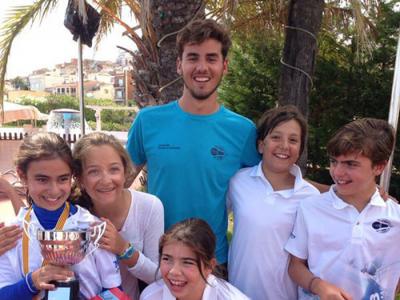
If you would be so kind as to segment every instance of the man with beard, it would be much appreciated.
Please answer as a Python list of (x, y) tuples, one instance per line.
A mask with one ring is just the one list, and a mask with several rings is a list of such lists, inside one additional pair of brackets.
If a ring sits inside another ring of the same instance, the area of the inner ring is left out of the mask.
[(184, 80), (184, 90), (181, 98), (166, 105), (142, 109), (136, 118), (130, 130), (127, 144), (127, 148), (138, 171), (147, 163), (148, 173), (148, 192), (154, 194), (160, 198), (164, 205), (166, 230), (177, 222), (192, 217), (202, 218), (209, 223), (217, 237), (216, 256), (219, 264), (226, 264), (228, 245), (226, 236), (227, 226), (227, 215), (225, 198), (229, 180), (240, 168), (257, 164), (260, 158), (256, 148), (256, 128), (250, 120), (227, 109), (217, 102), (217, 89), (223, 76), (227, 71), (227, 55), (231, 42), (226, 30), (212, 20), (200, 20), (192, 23), (179, 33), (177, 39), (178, 54), (177, 63), (177, 72)]

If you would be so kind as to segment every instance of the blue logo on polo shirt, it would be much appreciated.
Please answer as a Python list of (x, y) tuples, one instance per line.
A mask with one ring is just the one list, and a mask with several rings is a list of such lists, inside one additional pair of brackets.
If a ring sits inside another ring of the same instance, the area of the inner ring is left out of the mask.
[(213, 146), (210, 150), (211, 155), (216, 159), (221, 160), (224, 158), (225, 154), (225, 153), (224, 149), (220, 146)]
[(120, 269), (119, 263), (118, 262), (116, 258), (114, 261), (113, 259), (113, 263), (116, 271), (119, 271)]
[(373, 229), (378, 232), (381, 233), (385, 233), (389, 231), (392, 226), (391, 222), (389, 220), (385, 219), (379, 219), (372, 223), (372, 225)]
[(383, 292), (381, 287), (375, 280), (371, 279), (369, 279), (368, 282), (368, 284), (366, 292), (362, 299), (363, 300), (381, 300), (385, 299), (383, 295)]

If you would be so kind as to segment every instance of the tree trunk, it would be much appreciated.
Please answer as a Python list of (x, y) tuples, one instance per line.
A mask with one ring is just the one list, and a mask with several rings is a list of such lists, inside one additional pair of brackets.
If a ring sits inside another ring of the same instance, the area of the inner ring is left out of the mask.
[[(174, 83), (171, 83), (179, 77), (176, 71), (176, 60), (177, 56), (176, 47), (176, 33), (192, 20), (204, 17), (204, 5), (202, 0), (170, 1), (172, 0), (155, 0), (151, 2), (152, 22), (160, 48), (158, 48), (159, 62), (159, 70), (158, 74), (160, 87), (164, 87), (160, 94), (160, 98), (157, 103), (167, 103), (180, 97), (182, 93), (183, 81), (179, 80)], [(164, 37), (169, 34), (171, 35)]]
[[(288, 19), (288, 26), (286, 29), (286, 35), (283, 53), (283, 63), (280, 80), (279, 99), (279, 105), (292, 104), (298, 107), (305, 117), (308, 118), (308, 108), (309, 96), (312, 85), (310, 78), (313, 78), (317, 46), (317, 42), (316, 38), (320, 29), (323, 14), (324, 4), (324, 0), (291, 0), (289, 8)], [(304, 174), (307, 158), (307, 154), (305, 150), (299, 162)], [(303, 70), (308, 76), (302, 72)]]

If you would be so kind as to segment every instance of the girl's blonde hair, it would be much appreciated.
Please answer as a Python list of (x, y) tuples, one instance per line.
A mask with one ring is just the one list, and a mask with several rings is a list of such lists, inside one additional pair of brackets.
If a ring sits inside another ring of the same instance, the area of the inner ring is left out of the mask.
[[(83, 173), (83, 165), (88, 151), (94, 147), (98, 146), (102, 146), (106, 145), (111, 147), (117, 152), (120, 157), (124, 167), (125, 178), (124, 187), (128, 189), (131, 185), (135, 177), (135, 175), (132, 162), (127, 152), (124, 147), (119, 140), (112, 135), (110, 135), (100, 132), (93, 132), (87, 134), (80, 138), (78, 142), (74, 145), (73, 155), (76, 178), (78, 182), (81, 180)], [(78, 192), (79, 197), (77, 200), (78, 204), (84, 206), (90, 210), (93, 208), (93, 204), (89, 195), (84, 191), (80, 191), (80, 193)], [(79, 190), (76, 186), (75, 191)]]

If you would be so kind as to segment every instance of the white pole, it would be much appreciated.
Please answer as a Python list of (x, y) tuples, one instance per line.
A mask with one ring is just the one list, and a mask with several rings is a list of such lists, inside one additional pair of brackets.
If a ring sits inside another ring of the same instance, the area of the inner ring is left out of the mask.
[(100, 108), (95, 108), (95, 112), (96, 124), (96, 131), (101, 131), (101, 113), (102, 109)]
[[(394, 76), (392, 88), (391, 102), (390, 107), (388, 121), (394, 128), (396, 133), (397, 131), (398, 124), (400, 105), (400, 33), (399, 38), (396, 56), (396, 59), (394, 72)], [(385, 191), (388, 191), (389, 187), (392, 168), (393, 158), (393, 154), (392, 154), (386, 167), (384, 171), (381, 176), (380, 184)]]
[(84, 101), (84, 88), (83, 71), (82, 50), (82, 44), (80, 36), (78, 39), (78, 76), (79, 94), (80, 112), (81, 132), (82, 137), (85, 133), (85, 122)]

